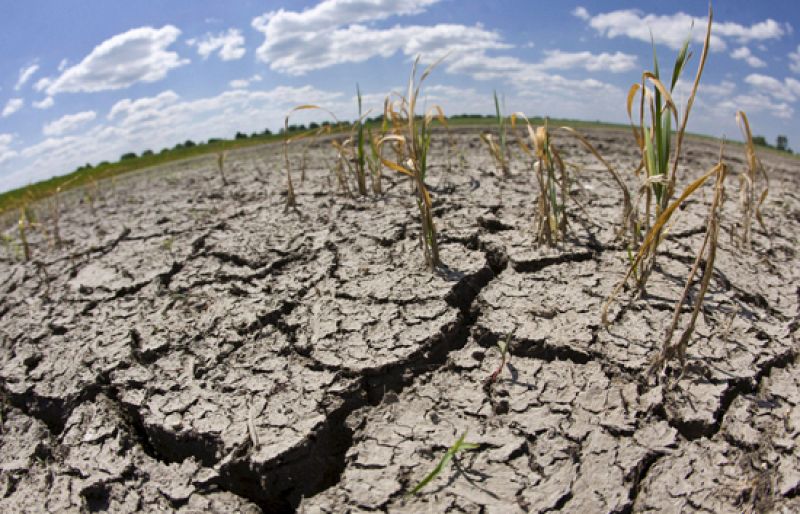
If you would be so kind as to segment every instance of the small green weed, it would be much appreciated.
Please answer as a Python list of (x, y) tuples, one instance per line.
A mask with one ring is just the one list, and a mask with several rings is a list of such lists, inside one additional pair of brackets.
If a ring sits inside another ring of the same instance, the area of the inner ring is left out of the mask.
[(411, 496), (417, 494), (441, 473), (445, 467), (459, 452), (472, 451), (479, 449), (479, 445), (474, 443), (465, 442), (467, 432), (465, 431), (451, 447), (446, 452), (434, 468), (412, 489), (405, 496)]

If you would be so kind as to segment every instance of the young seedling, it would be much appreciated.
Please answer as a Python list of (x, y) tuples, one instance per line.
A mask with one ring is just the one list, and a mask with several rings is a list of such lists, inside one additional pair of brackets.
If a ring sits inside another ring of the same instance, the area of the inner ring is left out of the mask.
[[(753, 215), (757, 219), (762, 229), (767, 232), (760, 209), (768, 194), (769, 186), (769, 180), (765, 168), (756, 154), (749, 122), (746, 114), (742, 111), (738, 111), (736, 117), (737, 121), (745, 138), (745, 151), (747, 166), (747, 171), (739, 175), (740, 195), (740, 203), (742, 210), (742, 220), (739, 235), (739, 244), (749, 248), (751, 244), (751, 229)], [(760, 178), (764, 188), (756, 196), (756, 190)]]
[(413, 65), (406, 97), (400, 97), (399, 108), (396, 112), (390, 102), (386, 102), (384, 115), (390, 122), (392, 127), (391, 134), (384, 136), (380, 142), (381, 146), (388, 142), (393, 143), (397, 156), (396, 162), (382, 157), (383, 164), (390, 168), (411, 178), (413, 184), (422, 227), (421, 239), (426, 263), (429, 269), (434, 270), (441, 268), (442, 264), (439, 255), (436, 227), (433, 218), (431, 197), (425, 182), (428, 170), (427, 162), (431, 139), (431, 125), (435, 119), (446, 126), (446, 121), (442, 109), (438, 106), (431, 107), (420, 119), (416, 118), (416, 106), (422, 84), (441, 59), (425, 69), (417, 82), (416, 72), (419, 61), (417, 56)]
[(489, 132), (481, 133), (481, 138), (486, 144), (498, 168), (507, 176), (510, 172), (510, 166), (509, 168), (510, 156), (506, 143), (507, 139), (506, 118), (502, 113), (498, 96), (496, 90), (494, 93), (494, 102), (496, 110), (496, 120), (499, 140), (495, 141), (494, 136)]
[(509, 347), (513, 333), (508, 333), (504, 341), (498, 341), (497, 346), (500, 352), (501, 356), (500, 364), (498, 366), (490, 376), (485, 380), (485, 384), (488, 385), (495, 383), (508, 361), (508, 357)]
[(467, 432), (465, 431), (451, 447), (446, 452), (434, 468), (412, 489), (405, 496), (410, 496), (415, 495), (439, 475), (450, 461), (460, 452), (471, 451), (478, 449), (480, 445), (473, 443), (465, 442)]

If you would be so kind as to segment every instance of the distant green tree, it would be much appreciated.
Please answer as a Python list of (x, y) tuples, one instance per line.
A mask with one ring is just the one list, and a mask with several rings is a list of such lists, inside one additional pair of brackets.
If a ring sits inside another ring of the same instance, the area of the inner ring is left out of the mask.
[(769, 146), (764, 136), (753, 136), (752, 140), (755, 145), (764, 146)]
[(788, 151), (788, 140), (787, 136), (783, 135), (778, 135), (776, 139), (776, 148), (779, 150), (784, 151)]
[(208, 144), (212, 144), (217, 143), (222, 141), (222, 139), (218, 138), (211, 138), (208, 140)]
[(184, 147), (187, 148), (195, 147), (197, 145), (192, 140), (188, 140), (184, 142)]
[(264, 130), (262, 134), (266, 136), (272, 135), (272, 131), (268, 128)]
[(152, 150), (148, 149), (144, 151), (143, 151), (141, 155), (143, 157), (147, 156), (151, 156), (155, 153)]
[(124, 154), (120, 157), (120, 161), (135, 159), (137, 158), (137, 154), (133, 152), (129, 152)]
[(237, 140), (246, 139), (248, 138), (247, 134), (245, 134), (241, 132), (237, 132), (235, 136), (236, 141)]

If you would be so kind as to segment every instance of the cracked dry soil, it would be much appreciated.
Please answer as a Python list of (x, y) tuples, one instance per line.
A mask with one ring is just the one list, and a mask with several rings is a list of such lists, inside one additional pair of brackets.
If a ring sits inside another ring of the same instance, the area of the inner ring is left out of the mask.
[[(431, 184), (447, 276), (423, 270), (416, 209), (406, 180), (386, 175), (384, 196), (352, 200), (340, 195), (328, 170), (329, 146), (322, 141), (311, 147), (305, 180), (297, 187), (301, 213), (285, 212), (280, 146), (266, 146), (229, 155), (228, 186), (222, 185), (212, 156), (178, 163), (102, 184), (89, 205), (78, 192), (62, 197), (61, 248), (50, 247), (45, 229), (30, 234), (34, 262), (22, 263), (5, 253), (0, 261), (0, 393), (3, 399), (0, 441), (0, 512), (309, 512), (687, 512), (800, 511), (800, 361), (798, 161), (764, 154), (772, 182), (764, 214), (770, 234), (755, 230), (752, 251), (739, 250), (729, 237), (740, 216), (733, 180), (729, 182), (716, 268), (689, 352), (687, 373), (669, 387), (649, 385), (641, 378), (658, 349), (703, 231), (711, 189), (688, 204), (667, 240), (645, 297), (619, 302), (608, 330), (600, 325), (600, 306), (627, 266), (627, 250), (613, 238), (621, 200), (611, 181), (586, 152), (565, 140), (561, 152), (582, 168), (573, 190), (570, 240), (555, 248), (536, 248), (531, 235), (536, 182), (522, 161), (515, 161), (511, 178), (498, 178), (476, 132), (460, 131), (456, 138), (464, 163), (448, 171), (444, 139), (434, 141)], [(639, 158), (627, 132), (596, 130), (587, 135), (627, 175)], [(461, 454), (418, 496), (405, 496), (464, 430), (479, 450)], [(714, 163), (719, 149), (706, 141), (687, 143), (682, 176), (696, 176)], [(484, 383), (501, 359), (495, 343), (511, 332), (510, 359), (493, 385)], [(741, 147), (726, 150), (733, 178), (744, 169)], [(46, 227), (48, 210), (41, 206), (40, 221)]]

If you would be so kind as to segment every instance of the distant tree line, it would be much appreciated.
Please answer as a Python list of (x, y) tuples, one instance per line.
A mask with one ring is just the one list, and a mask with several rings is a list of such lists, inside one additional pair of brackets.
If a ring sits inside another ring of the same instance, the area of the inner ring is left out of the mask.
[(794, 152), (789, 148), (788, 144), (788, 140), (787, 136), (783, 135), (778, 135), (776, 139), (776, 143), (774, 146), (769, 144), (764, 136), (753, 136), (753, 144), (761, 146), (771, 148), (790, 153)]

